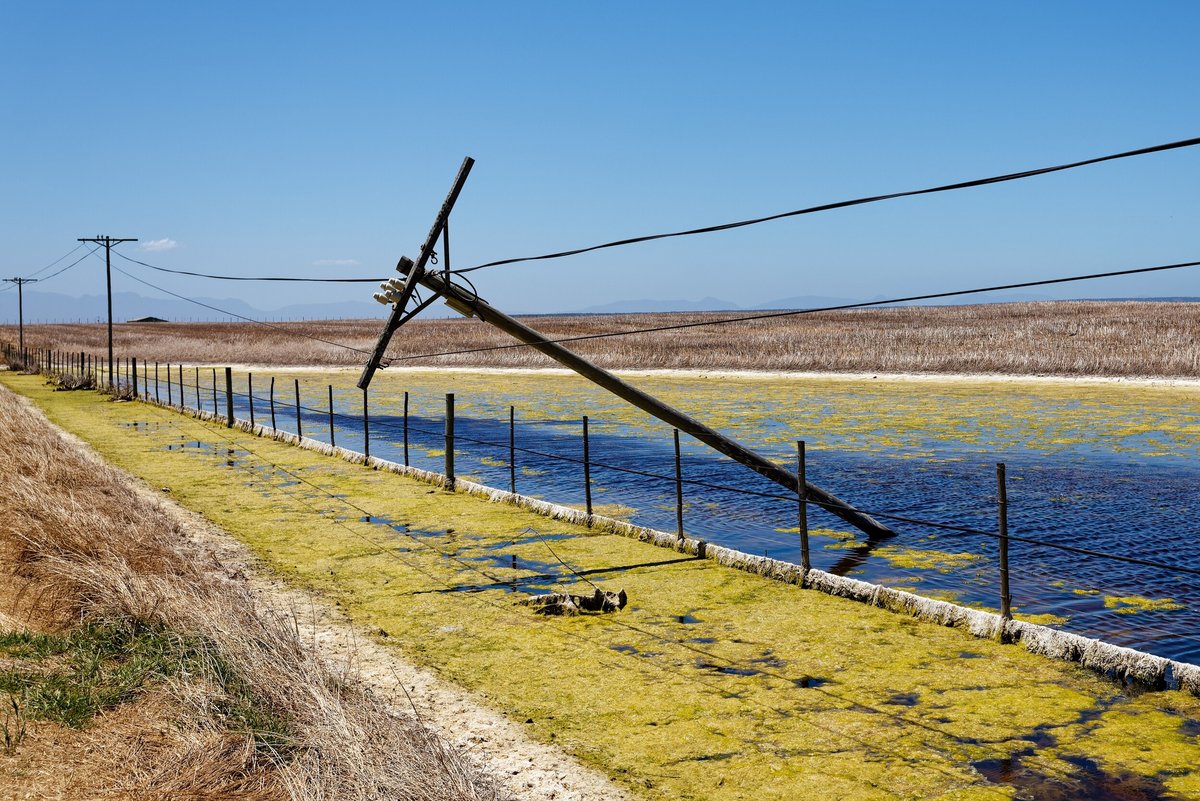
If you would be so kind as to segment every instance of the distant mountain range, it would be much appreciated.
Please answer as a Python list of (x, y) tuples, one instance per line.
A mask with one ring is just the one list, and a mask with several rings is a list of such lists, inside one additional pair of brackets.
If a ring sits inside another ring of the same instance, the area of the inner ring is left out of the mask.
[[(141, 317), (153, 316), (172, 321), (230, 321), (243, 317), (264, 321), (320, 319), (383, 319), (384, 311), (376, 302), (356, 301), (296, 304), (269, 310), (260, 309), (235, 298), (195, 298), (210, 309), (176, 298), (150, 298), (129, 292), (120, 292), (113, 295), (114, 321), (124, 321)], [(748, 306), (713, 297), (698, 300), (676, 299), (632, 299), (555, 312), (559, 314), (598, 314), (688, 311), (750, 311), (836, 307), (865, 302), (861, 299), (831, 296), (803, 295), (780, 298)], [(105, 297), (97, 295), (75, 297), (26, 289), (24, 293), (25, 322), (101, 322), (105, 320)], [(1045, 296), (1011, 293), (987, 293), (935, 301), (950, 304), (1017, 302), (1051, 300)], [(17, 322), (17, 292), (0, 292), (0, 321)], [(1112, 298), (1107, 300), (1126, 300), (1200, 302), (1198, 297), (1158, 297), (1154, 298)], [(453, 316), (453, 312), (437, 303), (422, 315), (436, 317)], [(876, 296), (869, 301), (887, 300), (881, 296)], [(513, 309), (514, 314), (528, 311)]]

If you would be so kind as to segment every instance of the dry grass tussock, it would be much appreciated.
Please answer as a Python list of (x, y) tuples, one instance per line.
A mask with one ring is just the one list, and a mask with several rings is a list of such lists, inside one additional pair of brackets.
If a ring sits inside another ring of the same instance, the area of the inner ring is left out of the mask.
[[(6, 466), (0, 481), (0, 566), (19, 577), (0, 596), (9, 627), (15, 620), (36, 630), (96, 638), (96, 632), (126, 644), (151, 642), (156, 653), (174, 653), (180, 664), (95, 720), (83, 733), (101, 740), (96, 752), (121, 755), (85, 768), (89, 778), (124, 798), (218, 799), (495, 799), (499, 792), (414, 717), (398, 715), (305, 648), (285, 616), (257, 613), (245, 583), (223, 573), (214, 556), (189, 543), (175, 521), (152, 497), (129, 486), (123, 476), (72, 444), (9, 391), (0, 388), (0, 458)], [(150, 732), (121, 720), (137, 708), (171, 724)]]
[[(883, 308), (812, 314), (578, 342), (569, 347), (609, 368), (726, 369), (734, 370), (1200, 377), (1200, 303), (1176, 302), (1061, 301), (959, 306)], [(298, 332), (370, 352), (382, 327), (381, 319), (279, 323), (275, 329), (246, 323), (136, 324), (117, 325), (116, 350), (148, 361), (228, 364), (315, 365), (361, 365), (365, 354), (302, 338)], [(455, 318), (411, 322), (393, 340), (391, 355), (405, 356), (508, 345), (513, 341), (480, 321)], [(740, 316), (736, 313), (694, 313), (533, 317), (525, 322), (555, 339), (666, 325), (686, 324)], [(398, 366), (445, 366), (544, 367), (554, 363), (527, 347), (397, 361)], [(26, 345), (99, 353), (105, 345), (103, 325), (41, 325), (26, 327)], [(17, 332), (0, 327), (0, 337), (13, 341)]]

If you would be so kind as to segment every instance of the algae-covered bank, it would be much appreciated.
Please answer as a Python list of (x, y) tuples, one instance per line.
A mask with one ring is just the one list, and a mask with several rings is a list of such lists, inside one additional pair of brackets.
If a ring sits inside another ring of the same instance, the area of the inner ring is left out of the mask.
[[(886, 550), (864, 547), (839, 519), (815, 507), (809, 523), (825, 535), (813, 539), (812, 565), (823, 570), (980, 608), (998, 605), (996, 462), (1007, 466), (1012, 602), (1022, 617), (1053, 623), (1067, 631), (1187, 662), (1200, 662), (1200, 582), (1186, 571), (1200, 563), (1200, 539), (1192, 535), (1200, 472), (1200, 383), (987, 378), (658, 374), (627, 374), (628, 380), (782, 464), (795, 465), (797, 439), (806, 441), (808, 479), (864, 510), (904, 518), (890, 523), (899, 535)], [(393, 369), (377, 374), (369, 392), (371, 454), (439, 472), (444, 469), (446, 393), (456, 394), (456, 468), (460, 476), (563, 504), (585, 503), (581, 417), (589, 416), (592, 501), (648, 528), (671, 531), (677, 525), (672, 428), (572, 373)], [(772, 482), (685, 435), (680, 438), (685, 530), (689, 535), (748, 553), (799, 562), (795, 498)], [(235, 415), (297, 431), (293, 380), (300, 387), (306, 436), (329, 443), (328, 397), (333, 396), (337, 444), (363, 451), (363, 392), (352, 383), (357, 373), (298, 371), (279, 376), (233, 372)], [(187, 404), (224, 413), (224, 380), (214, 368), (186, 369)], [(178, 370), (173, 388), (154, 386), (161, 399), (179, 398)], [(1107, 599), (1135, 597), (1147, 603), (1112, 605)], [(1105, 554), (1083, 557), (1078, 548)]]
[[(1180, 692), (1133, 692), (1069, 664), (1046, 660), (1023, 650), (649, 546), (469, 497), (139, 403), (112, 402), (90, 392), (53, 392), (37, 377), (0, 374), (3, 383), (33, 399), (53, 421), (87, 440), (107, 458), (209, 518), (248, 544), (269, 566), (290, 581), (321, 591), (404, 655), (485, 696), (490, 703), (535, 733), (609, 773), (647, 799), (1200, 798), (1200, 699)], [(630, 605), (615, 615), (547, 619), (514, 602), (528, 591), (587, 588), (575, 573), (606, 589), (627, 591)]]

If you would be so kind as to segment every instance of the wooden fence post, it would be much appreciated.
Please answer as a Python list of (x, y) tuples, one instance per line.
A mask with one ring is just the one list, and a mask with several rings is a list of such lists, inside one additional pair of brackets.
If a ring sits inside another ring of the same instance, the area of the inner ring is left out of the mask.
[(805, 441), (797, 441), (798, 491), (798, 526), (801, 548), (801, 566), (806, 574), (811, 568), (809, 542), (809, 535), (807, 515), (806, 450)]
[(200, 379), (199, 367), (197, 366), (195, 369), (196, 395), (197, 411), (200, 411), (202, 407)]
[(454, 393), (446, 393), (445, 445), (445, 472), (449, 489), (454, 489), (455, 484), (454, 461), (455, 432), (454, 427), (455, 420), (454, 413)]
[(137, 374), (137, 361), (135, 356), (131, 360), (132, 389), (134, 398), (137, 399), (139, 396)]
[(585, 414), (582, 419), (583, 447), (583, 463), (585, 490), (585, 506), (586, 514), (591, 518), (593, 511), (590, 460), (589, 431), (589, 418)]
[(275, 378), (273, 375), (270, 381), (269, 397), (271, 424), (273, 431), (277, 430), (275, 410), (274, 394)]
[(213, 409), (214, 418), (219, 414), (218, 403), (217, 371), (215, 367), (212, 370), (212, 395), (214, 408)]
[(301, 401), (299, 384), (298, 379), (294, 379), (297, 424), (297, 436), (302, 438), (302, 416)]
[(362, 403), (363, 415), (364, 456), (369, 463), (370, 457), (370, 443), (369, 416), (368, 392), (367, 388), (363, 388), (362, 393), (363, 399)]
[(998, 508), (999, 522), (999, 544), (1001, 611), (1001, 616), (1004, 621), (1012, 620), (1011, 607), (1011, 596), (1009, 582), (1008, 543), (1007, 501), (1006, 478), (1006, 468), (1004, 463), (996, 463), (997, 475)]
[(330, 439), (331, 447), (336, 447), (335, 440), (334, 411), (334, 407), (332, 385), (328, 384), (328, 397), (329, 409), (328, 416)]
[(159, 373), (159, 364), (156, 360), (155, 365), (155, 370), (154, 374), (155, 378), (155, 399), (156, 403), (161, 403)]
[(510, 405), (509, 428), (509, 460), (510, 482), (510, 492), (515, 495), (516, 491), (515, 439), (515, 407)]
[(231, 367), (225, 367), (226, 405), (226, 419), (227, 427), (232, 427), (234, 423), (234, 407), (232, 377), (232, 371)]
[(676, 511), (677, 533), (678, 538), (682, 540), (684, 537), (683, 514), (683, 491), (679, 429), (673, 429), (674, 437), (675, 474), (676, 494)]
[(254, 400), (252, 380), (252, 373), (248, 371), (247, 378), (247, 389), (249, 413), (249, 419), (252, 433), (255, 426), (255, 421)]

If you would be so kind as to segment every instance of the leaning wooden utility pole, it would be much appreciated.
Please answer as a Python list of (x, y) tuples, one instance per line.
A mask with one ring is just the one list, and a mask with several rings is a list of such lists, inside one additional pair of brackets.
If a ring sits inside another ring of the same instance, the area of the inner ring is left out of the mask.
[[(793, 492), (799, 492), (799, 476), (767, 458), (624, 381), (490, 305), (472, 291), (451, 281), (448, 262), (439, 272), (426, 271), (425, 267), (473, 162), (469, 157), (464, 162), (450, 194), (442, 207), (416, 262), (403, 258), (397, 268), (406, 277), (401, 288), (395, 278), (384, 284), (383, 300), (395, 303), (388, 323), (358, 383), (359, 388), (366, 389), (379, 366), (392, 335), (398, 327), (441, 296), (453, 310), (468, 316), (476, 316), (583, 376), (628, 402)], [(873, 541), (892, 536), (894, 532), (868, 515), (806, 480), (805, 487), (808, 501), (819, 505), (865, 533)], [(407, 314), (406, 306), (417, 284), (429, 289), (431, 296)]]
[[(396, 278), (380, 286), (387, 295), (376, 294), (376, 298), (386, 298), (385, 302), (393, 302), (393, 309), (375, 348), (360, 377), (357, 385), (365, 391), (381, 363), (393, 333), (404, 323), (433, 302), (437, 298), (431, 298), (418, 306), (410, 313), (406, 314), (406, 308), (418, 281), (408, 281), (402, 286), (397, 286)], [(410, 275), (419, 276), (423, 274), (440, 236), (446, 235), (447, 240), (444, 251), (448, 251), (448, 218), (474, 163), (473, 158), (465, 157), (450, 191), (442, 205), (414, 263), (403, 256), (396, 269)], [(449, 267), (448, 256), (444, 261), (447, 271)]]

